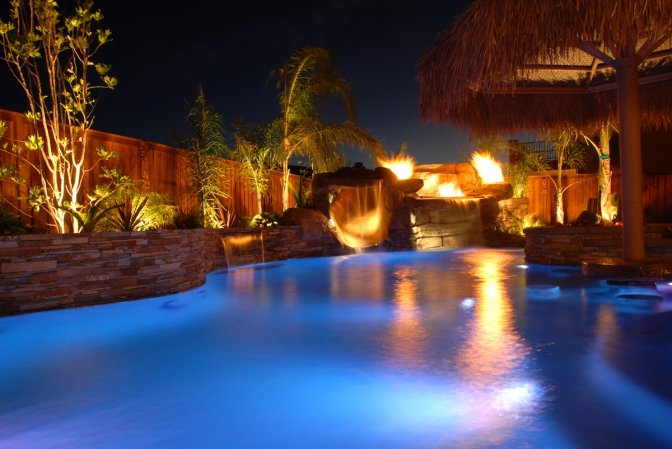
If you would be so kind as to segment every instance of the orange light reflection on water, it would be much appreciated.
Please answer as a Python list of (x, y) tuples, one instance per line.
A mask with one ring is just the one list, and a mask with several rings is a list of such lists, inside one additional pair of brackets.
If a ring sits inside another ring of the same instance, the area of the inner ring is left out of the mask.
[(417, 296), (418, 290), (416, 269), (409, 266), (401, 266), (393, 274), (395, 279), (394, 283), (393, 300), (395, 306), (394, 317), (389, 329), (387, 341), (392, 363), (397, 366), (404, 367), (416, 367), (424, 364), (427, 332), (423, 324), (421, 311)]
[(511, 374), (522, 362), (529, 351), (516, 333), (513, 325), (514, 313), (506, 285), (507, 277), (503, 269), (512, 262), (513, 255), (503, 252), (493, 251), (488, 253), (480, 252), (468, 257), (467, 261), (473, 266), (473, 274), (475, 281), (476, 300), (474, 309), (475, 313), (467, 342), (459, 352), (458, 361), (459, 370), (472, 382), (483, 385), (499, 385), (507, 380), (507, 375)]
[[(363, 299), (380, 301), (385, 298), (385, 292), (386, 284), (385, 271), (382, 262), (374, 260), (370, 260), (360, 266), (357, 271), (358, 275), (349, 277), (345, 283), (343, 280), (343, 274), (339, 269), (339, 259), (334, 259), (335, 266), (330, 270), (331, 276), (329, 282), (331, 298), (337, 301), (346, 300), (358, 300)], [(349, 272), (347, 267), (345, 272)]]

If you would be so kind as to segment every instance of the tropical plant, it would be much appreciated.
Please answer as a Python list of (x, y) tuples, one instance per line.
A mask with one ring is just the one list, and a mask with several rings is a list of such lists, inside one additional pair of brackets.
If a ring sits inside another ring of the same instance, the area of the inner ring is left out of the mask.
[(512, 160), (508, 165), (508, 174), (507, 178), (512, 187), (514, 198), (522, 198), (527, 195), (528, 181), (528, 177), (530, 173), (535, 171), (540, 167), (546, 167), (542, 154), (536, 152), (526, 151), (522, 148), (518, 146), (513, 146), (510, 150), (513, 156)]
[(586, 161), (587, 147), (578, 142), (579, 133), (574, 130), (566, 130), (558, 134), (550, 135), (548, 139), (554, 142), (557, 154), (557, 166), (553, 174), (547, 162), (540, 158), (532, 161), (536, 165), (534, 170), (544, 174), (554, 184), (556, 192), (555, 203), (555, 209), (556, 223), (563, 224), (565, 215), (563, 202), (564, 192), (574, 184), (563, 186), (563, 174), (566, 169), (574, 169), (583, 167)]
[[(55, 0), (10, 0), (10, 18), (6, 21), (0, 20), (0, 58), (6, 62), (12, 74), (21, 87), (28, 101), (27, 119), (33, 124), (33, 131), (24, 142), (16, 142), (10, 150), (0, 150), (16, 155), (39, 175), (39, 185), (30, 186), (28, 198), (33, 210), (45, 209), (58, 232), (79, 231), (81, 226), (77, 220), (68, 220), (67, 207), (77, 210), (80, 206), (82, 184), (87, 172), (94, 168), (87, 165), (89, 151), (88, 132), (93, 122), (93, 110), (98, 98), (94, 93), (102, 89), (113, 89), (118, 81), (109, 74), (110, 65), (94, 62), (98, 52), (110, 39), (111, 31), (99, 27), (104, 15), (98, 10), (94, 10), (92, 1), (77, 2), (72, 15), (62, 17)], [(115, 155), (98, 147), (98, 161), (109, 159)]]
[(11, 235), (26, 234), (45, 233), (46, 230), (33, 227), (24, 223), (19, 216), (3, 208), (0, 208), (0, 235)]
[(273, 212), (266, 212), (264, 213), (256, 214), (248, 219), (246, 223), (246, 227), (259, 228), (274, 226), (278, 226), (279, 218), (277, 214)]
[(79, 225), (80, 232), (94, 232), (98, 226), (100, 221), (105, 219), (114, 209), (118, 207), (122, 199), (128, 191), (134, 189), (135, 181), (124, 175), (117, 169), (108, 169), (102, 166), (102, 171), (101, 178), (110, 180), (107, 184), (101, 184), (97, 185), (92, 194), (87, 195), (88, 201), (85, 206), (73, 206), (67, 203), (63, 205), (64, 210), (74, 218)]
[(255, 127), (240, 124), (236, 125), (234, 159), (241, 163), (241, 177), (247, 185), (256, 192), (257, 211), (259, 215), (263, 213), (263, 197), (267, 194), (270, 180), (270, 172), (277, 164), (277, 143), (275, 139), (278, 133), (274, 133), (271, 127)]
[(201, 221), (202, 215), (200, 208), (196, 207), (192, 207), (194, 208), (186, 209), (178, 208), (174, 217), (174, 219), (171, 227), (178, 229), (196, 229), (202, 227)]
[(508, 220), (504, 222), (500, 213), (495, 224), (495, 229), (503, 233), (515, 235), (524, 236), (524, 228), (544, 226), (546, 224), (534, 214), (529, 214), (522, 217), (515, 216), (510, 216)]
[(289, 185), (290, 190), (295, 203), (297, 208), (307, 208), (311, 207), (312, 192), (310, 187), (306, 187), (310, 180), (309, 169), (303, 168), (300, 172), (300, 178), (296, 189), (291, 182)]
[(188, 151), (192, 193), (196, 198), (200, 214), (199, 219), (201, 226), (209, 228), (225, 227), (221, 217), (225, 207), (222, 200), (228, 197), (225, 186), (226, 170), (221, 164), (219, 158), (229, 155), (230, 150), (226, 142), (224, 125), (222, 117), (206, 99), (202, 87), (186, 116), (186, 121), (189, 127), (189, 136), (177, 136), (176, 140)]
[[(289, 209), (289, 161), (295, 155), (306, 155), (311, 161), (314, 173), (333, 170), (335, 164), (341, 164), (343, 160), (342, 154), (337, 151), (339, 147), (346, 145), (372, 150), (376, 156), (384, 154), (384, 149), (378, 140), (365, 130), (355, 124), (355, 113), (354, 102), (349, 85), (338, 73), (334, 58), (330, 52), (323, 48), (305, 48), (292, 55), (288, 62), (277, 71), (281, 116), (276, 123), (280, 138), (278, 155), (282, 170), (283, 210)], [(317, 101), (332, 95), (342, 100), (348, 118), (343, 122), (326, 123), (316, 109)]]
[(598, 180), (598, 191), (600, 199), (600, 206), (602, 222), (606, 224), (611, 223), (616, 214), (617, 209), (614, 205), (613, 197), (611, 193), (611, 182), (612, 174), (610, 162), (610, 142), (612, 131), (616, 129), (610, 123), (605, 123), (600, 129), (598, 142), (596, 142), (584, 133), (582, 135), (585, 141), (596, 150), (599, 159)]
[(117, 232), (128, 231), (140, 231), (168, 227), (172, 225), (178, 212), (177, 207), (171, 199), (165, 196), (154, 192), (146, 193), (141, 192), (139, 183), (134, 183), (117, 192), (113, 200), (113, 205), (107, 209), (98, 222), (96, 229), (103, 231), (113, 231)]

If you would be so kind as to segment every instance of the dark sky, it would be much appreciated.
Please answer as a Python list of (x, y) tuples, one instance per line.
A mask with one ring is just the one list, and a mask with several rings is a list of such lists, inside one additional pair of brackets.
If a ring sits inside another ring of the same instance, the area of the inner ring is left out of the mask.
[[(420, 57), (439, 35), (468, 4), (468, 0), (432, 0), (410, 1), (306, 0), (285, 2), (254, 0), (224, 1), (98, 0), (94, 3), (105, 15), (104, 25), (112, 30), (114, 41), (106, 46), (98, 61), (111, 63), (119, 84), (115, 91), (103, 93), (97, 108), (94, 129), (170, 144), (170, 125), (181, 125), (186, 108), (184, 103), (194, 99), (199, 85), (203, 86), (207, 98), (228, 122), (238, 118), (257, 123), (268, 122), (278, 115), (276, 88), (269, 80), (269, 73), (283, 64), (294, 51), (307, 46), (329, 48), (336, 56), (343, 76), (351, 82), (359, 111), (359, 125), (368, 129), (381, 140), (389, 151), (395, 150), (404, 141), (408, 142), (408, 151), (420, 164), (463, 161), (470, 146), (467, 134), (444, 125), (421, 125), (419, 120), (416, 66)], [(4, 82), (5, 101), (0, 107), (25, 110)], [(360, 160), (373, 165), (366, 155), (353, 150), (347, 153), (351, 161)], [(7, 18), (5, 6), (0, 14)]]

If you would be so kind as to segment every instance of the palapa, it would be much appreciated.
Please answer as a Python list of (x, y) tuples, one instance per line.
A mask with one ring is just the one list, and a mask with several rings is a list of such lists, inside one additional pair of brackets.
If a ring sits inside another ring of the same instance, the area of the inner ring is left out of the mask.
[(641, 127), (671, 127), (672, 121), (672, 0), (476, 0), (469, 7), (423, 56), (419, 68), (421, 117), (423, 121), (448, 122), (468, 128), (476, 135), (576, 128), (590, 133), (608, 122), (617, 123), (620, 132), (622, 183), (622, 210), (624, 225), (624, 258), (629, 261), (642, 261), (645, 257), (644, 244), (641, 167)]

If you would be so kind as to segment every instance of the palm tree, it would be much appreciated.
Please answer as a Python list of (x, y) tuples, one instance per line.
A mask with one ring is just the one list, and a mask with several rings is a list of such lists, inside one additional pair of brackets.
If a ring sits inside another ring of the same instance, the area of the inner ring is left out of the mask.
[(551, 173), (551, 169), (543, 158), (533, 158), (530, 162), (536, 165), (535, 170), (544, 173), (547, 178), (551, 180), (556, 189), (556, 202), (555, 206), (556, 220), (557, 224), (564, 224), (565, 220), (565, 215), (563, 203), (563, 198), (564, 194), (574, 183), (564, 186), (563, 183), (563, 174), (565, 169), (573, 169), (583, 167), (586, 161), (586, 147), (577, 142), (578, 132), (574, 130), (567, 130), (551, 136), (548, 140), (552, 140), (555, 144), (557, 156), (557, 168), (554, 173)]
[[(278, 157), (283, 171), (282, 183), (283, 189), (283, 209), (289, 209), (289, 162), (294, 155), (303, 155), (310, 158), (315, 173), (333, 169), (335, 164), (341, 162), (340, 154), (337, 150), (340, 146), (347, 145), (371, 150), (377, 155), (385, 153), (379, 141), (365, 130), (357, 126), (354, 121), (355, 113), (354, 103), (349, 85), (338, 73), (334, 58), (330, 52), (323, 48), (305, 48), (295, 53), (285, 65), (277, 71), (280, 92), (279, 99), (281, 115), (277, 122), (281, 138)], [(343, 101), (347, 117), (346, 121), (339, 123), (325, 123), (316, 110), (316, 100), (333, 95)]]
[(270, 175), (270, 171), (275, 168), (277, 161), (277, 142), (273, 139), (278, 134), (273, 132), (271, 128), (249, 127), (239, 124), (235, 135), (235, 146), (233, 158), (241, 163), (241, 175), (246, 184), (255, 191), (259, 215), (263, 213), (263, 197), (268, 191)]
[(582, 132), (585, 141), (596, 150), (599, 159), (598, 180), (598, 191), (600, 198), (600, 206), (602, 219), (603, 223), (610, 224), (617, 209), (612, 205), (611, 184), (612, 174), (610, 160), (610, 142), (612, 130), (616, 130), (613, 125), (607, 122), (600, 127), (599, 138), (598, 143)]

